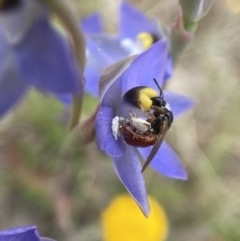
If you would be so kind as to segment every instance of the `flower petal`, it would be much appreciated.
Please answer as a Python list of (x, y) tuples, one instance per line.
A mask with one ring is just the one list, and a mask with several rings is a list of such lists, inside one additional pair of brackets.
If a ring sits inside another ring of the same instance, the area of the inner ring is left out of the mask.
[(85, 90), (92, 95), (96, 97), (100, 96), (99, 95), (99, 82), (101, 73), (103, 70), (105, 68), (113, 62), (111, 58), (110, 58), (100, 49), (98, 47), (94, 42), (89, 39), (87, 39), (87, 64), (84, 73), (86, 79)]
[(99, 84), (100, 101), (101, 101), (103, 106), (107, 106), (112, 108), (116, 110), (117, 107), (121, 100), (122, 96), (122, 82), (123, 74), (129, 67), (132, 63), (136, 57), (137, 56), (131, 56), (110, 66), (104, 70), (103, 74), (101, 76)]
[(5, 77), (5, 78), (1, 80), (0, 85), (0, 118), (4, 116), (24, 95), (28, 88), (28, 87), (16, 73), (12, 73), (10, 70), (6, 73), (4, 73)]
[[(28, 89), (28, 85), (27, 85), (19, 74), (16, 66), (15, 63), (14, 57), (11, 52), (11, 51), (6, 44), (5, 49), (0, 48), (0, 59), (1, 63), (0, 68), (0, 118), (4, 116), (23, 96), (27, 90)], [(2, 37), (1, 40), (3, 40)], [(3, 43), (2, 41), (1, 44)]]
[(39, 1), (14, 1), (15, 5), (11, 8), (6, 10), (1, 10), (0, 19), (0, 26), (3, 30), (6, 35), (7, 39), (10, 44), (15, 46), (20, 43), (23, 39), (27, 31), (35, 20), (43, 16), (47, 15), (48, 11), (45, 5)]
[(113, 157), (121, 157), (123, 154), (125, 150), (125, 145), (122, 140), (123, 139), (119, 138), (116, 140), (111, 129), (112, 123), (113, 118), (115, 117), (113, 112), (111, 108), (105, 107), (101, 107), (96, 117), (95, 126), (96, 133), (98, 146), (99, 146), (100, 150)]
[(72, 102), (72, 95), (62, 94), (55, 94), (54, 96), (62, 103), (67, 106), (70, 106)]
[(154, 83), (153, 78), (156, 78), (159, 84), (162, 85), (168, 59), (168, 53), (167, 44), (165, 40), (161, 40), (154, 44), (149, 49), (138, 56), (133, 62), (128, 70), (123, 74), (123, 78), (124, 82), (122, 83), (123, 93), (127, 92), (130, 89), (137, 86), (148, 86), (156, 89), (156, 84)]
[(36, 22), (28, 33), (24, 41), (20, 45), (16, 47), (16, 57), (20, 70), (28, 83), (42, 90), (60, 94), (65, 94), (79, 91), (80, 85), (80, 74), (73, 56), (66, 42), (50, 24), (47, 19), (44, 18)]
[(117, 174), (119, 178), (128, 191), (135, 200), (144, 214), (145, 216), (149, 216), (150, 212), (150, 208), (147, 197), (144, 178), (142, 173), (141, 172), (141, 165), (136, 148), (130, 147), (132, 146), (127, 145), (126, 150), (123, 156), (118, 158), (113, 158), (113, 163), (115, 171)]
[(101, 34), (103, 32), (102, 21), (101, 15), (99, 13), (95, 13), (86, 17), (81, 20), (81, 25), (83, 30), (85, 34)]
[(164, 97), (167, 102), (168, 103), (169, 103), (172, 113), (173, 111), (174, 117), (174, 118), (178, 117), (185, 112), (192, 108), (193, 108), (196, 103), (197, 102), (188, 97), (178, 94), (166, 91), (164, 91)]
[(99, 92), (98, 88), (98, 84), (100, 77), (100, 72), (96, 71), (97, 70), (89, 66), (85, 70), (85, 76), (86, 80), (85, 87), (85, 91), (91, 95), (95, 97), (98, 97)]
[(91, 36), (91, 39), (104, 53), (112, 58), (112, 62), (115, 62), (123, 59), (129, 56), (129, 50), (124, 47), (121, 42), (121, 38), (120, 40), (118, 36), (113, 35), (99, 34), (101, 35)]
[[(187, 178), (187, 174), (177, 155), (176, 154), (168, 144), (164, 141), (161, 146), (154, 158), (150, 164), (150, 166), (156, 170), (156, 171), (165, 176), (172, 178), (186, 180)], [(147, 147), (145, 148), (138, 148), (141, 154), (144, 158), (146, 160), (148, 156), (152, 148), (153, 147)]]
[(118, 111), (118, 115), (124, 118), (131, 119), (131, 113), (133, 113), (138, 117), (142, 117), (144, 119), (148, 118), (147, 117), (146, 113), (142, 111), (142, 109), (137, 106), (134, 105), (130, 103), (124, 98), (123, 97), (120, 103), (119, 102)]
[(166, 68), (165, 73), (163, 79), (163, 84), (172, 76), (173, 70), (173, 61), (170, 55), (169, 55)]
[(153, 25), (151, 23), (145, 15), (130, 4), (126, 2), (122, 2), (121, 4), (120, 11), (120, 24), (119, 28), (120, 34), (120, 38), (130, 38), (134, 40), (135, 40), (137, 35), (142, 32), (148, 32), (152, 33), (154, 29)]
[(0, 232), (0, 241), (40, 241), (40, 238), (36, 226), (26, 226), (22, 227), (19, 227), (5, 230)]

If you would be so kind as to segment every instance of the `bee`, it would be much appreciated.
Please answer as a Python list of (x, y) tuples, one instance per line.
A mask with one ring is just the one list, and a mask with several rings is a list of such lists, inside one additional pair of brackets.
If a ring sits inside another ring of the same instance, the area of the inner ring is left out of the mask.
[(160, 93), (153, 89), (143, 86), (137, 87), (130, 90), (124, 96), (125, 100), (134, 105), (141, 108), (148, 117), (149, 118), (145, 120), (138, 118), (132, 119), (132, 122), (123, 118), (119, 120), (119, 129), (123, 136), (126, 143), (133, 146), (138, 147), (147, 147), (153, 145), (153, 147), (141, 171), (142, 172), (144, 171), (153, 159), (161, 145), (165, 136), (167, 132), (171, 126), (174, 118), (172, 113), (170, 109), (166, 107), (167, 105), (166, 101), (165, 101), (163, 92), (161, 88), (155, 79), (153, 79), (156, 84), (158, 88)]
[(142, 168), (141, 172), (143, 172), (147, 167), (153, 159), (161, 145), (167, 132), (171, 126), (174, 118), (172, 112), (167, 108), (166, 107), (166, 101), (164, 100), (164, 96), (163, 92), (155, 78), (153, 79), (157, 86), (160, 92), (160, 95), (156, 97), (152, 97), (151, 99), (152, 101), (152, 105), (151, 109), (153, 109), (154, 110), (152, 115), (150, 119), (146, 119), (151, 125), (151, 131), (157, 135), (157, 137), (152, 149), (145, 163)]

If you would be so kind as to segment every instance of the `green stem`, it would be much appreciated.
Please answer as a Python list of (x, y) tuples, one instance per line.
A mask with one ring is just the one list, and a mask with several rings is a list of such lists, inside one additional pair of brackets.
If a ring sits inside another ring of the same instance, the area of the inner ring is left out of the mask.
[(188, 32), (194, 34), (196, 31), (198, 26), (198, 22), (193, 22), (188, 20), (184, 18), (184, 29)]
[[(79, 23), (78, 19), (71, 10), (69, 6), (62, 0), (40, 0), (43, 2), (59, 17), (64, 24), (66, 28), (69, 32), (72, 38), (74, 44), (75, 52), (78, 63), (79, 64), (82, 75), (81, 77), (82, 85), (84, 85), (84, 81), (83, 72), (85, 68), (86, 63), (85, 44), (85, 40), (84, 35), (79, 25)], [(81, 92), (76, 95), (73, 95), (72, 108), (68, 129), (70, 131), (78, 124), (81, 114), (83, 98), (83, 90), (81, 90)]]

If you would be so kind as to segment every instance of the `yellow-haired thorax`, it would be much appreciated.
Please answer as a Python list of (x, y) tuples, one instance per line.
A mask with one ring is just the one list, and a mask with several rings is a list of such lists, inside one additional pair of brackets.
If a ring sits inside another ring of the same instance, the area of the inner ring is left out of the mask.
[(20, 4), (20, 0), (0, 0), (0, 10), (7, 10), (15, 7), (19, 5)]
[(139, 103), (140, 107), (144, 110), (150, 110), (152, 106), (152, 100), (150, 98), (156, 97), (160, 95), (158, 93), (155, 89), (149, 88), (145, 88), (141, 90), (139, 96)]
[(139, 208), (130, 195), (126, 194), (125, 195), (121, 195), (112, 200), (109, 206), (103, 211), (102, 215), (101, 224), (102, 222), (103, 241), (165, 241), (168, 233), (168, 221), (165, 212), (163, 208), (153, 197), (149, 197), (149, 201), (151, 208), (151, 213), (148, 218), (143, 215)]
[(159, 93), (154, 89), (144, 86), (141, 86), (130, 89), (128, 92), (126, 92), (124, 96), (124, 100), (133, 105), (137, 107), (140, 107), (143, 111), (150, 110), (152, 106), (152, 101), (150, 98), (156, 97), (159, 96)]
[(137, 35), (137, 41), (139, 41), (140, 42), (143, 49), (145, 50), (147, 49), (153, 44), (159, 40), (159, 38), (153, 34), (147, 32), (143, 32)]

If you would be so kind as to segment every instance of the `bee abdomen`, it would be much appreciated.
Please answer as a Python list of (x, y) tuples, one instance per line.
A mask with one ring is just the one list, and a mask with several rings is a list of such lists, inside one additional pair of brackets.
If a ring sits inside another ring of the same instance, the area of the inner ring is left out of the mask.
[(156, 141), (157, 135), (149, 131), (144, 132), (136, 128), (131, 122), (124, 120), (119, 120), (119, 128), (123, 136), (126, 143), (132, 146), (139, 147), (147, 147), (153, 145)]

